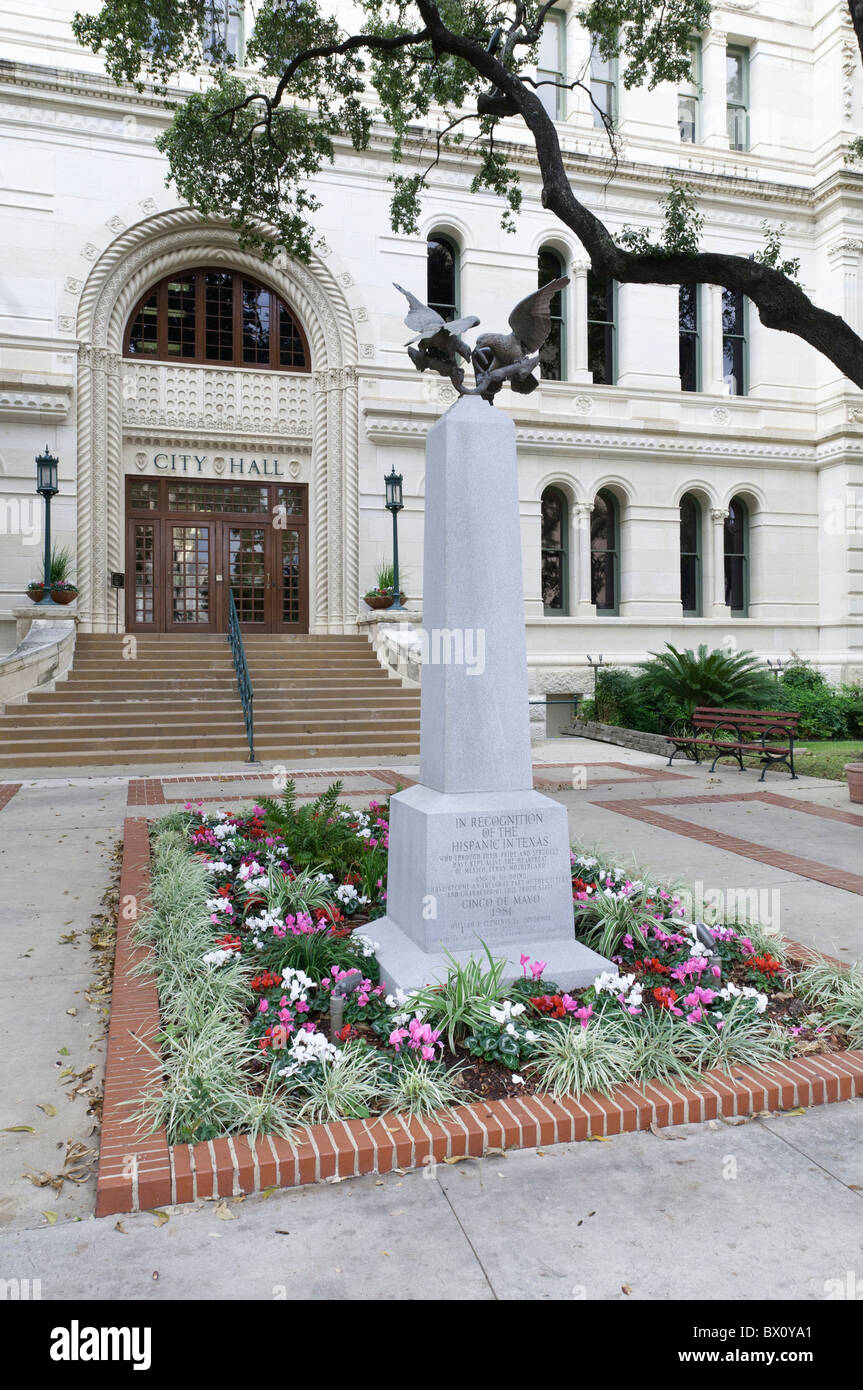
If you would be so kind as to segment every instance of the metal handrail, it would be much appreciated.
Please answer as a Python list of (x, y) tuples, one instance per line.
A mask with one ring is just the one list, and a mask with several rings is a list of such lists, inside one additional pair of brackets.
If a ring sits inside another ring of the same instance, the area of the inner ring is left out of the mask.
[(255, 756), (254, 743), (253, 702), (254, 695), (249, 673), (233, 592), (229, 586), (228, 621), (227, 639), (230, 643), (237, 681), (238, 692), (241, 700), (247, 737), (250, 753), (248, 761), (253, 764), (258, 761)]

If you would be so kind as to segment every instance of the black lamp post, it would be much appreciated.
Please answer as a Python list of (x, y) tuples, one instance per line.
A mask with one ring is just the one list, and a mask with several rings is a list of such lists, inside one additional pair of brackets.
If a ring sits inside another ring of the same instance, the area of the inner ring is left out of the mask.
[(396, 473), (393, 465), (390, 473), (384, 476), (385, 488), (385, 507), (392, 512), (393, 526), (393, 590), (394, 600), (390, 610), (405, 611), (400, 601), (397, 520), (398, 512), (403, 509), (402, 475)]
[(44, 552), (44, 586), (46, 591), (41, 603), (51, 603), (51, 527), (50, 514), (51, 498), (58, 493), (58, 459), (50, 454), (46, 445), (44, 453), (36, 458), (37, 474), (37, 491), (45, 500)]

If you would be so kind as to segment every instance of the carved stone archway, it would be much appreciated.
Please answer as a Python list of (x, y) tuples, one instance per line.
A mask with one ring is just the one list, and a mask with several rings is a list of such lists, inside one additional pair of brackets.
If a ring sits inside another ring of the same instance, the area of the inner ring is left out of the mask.
[(313, 402), (312, 457), (313, 526), (310, 585), (313, 632), (352, 631), (358, 596), (359, 546), (357, 335), (342, 284), (352, 284), (349, 274), (337, 277), (319, 256), (309, 268), (282, 255), (272, 264), (240, 248), (228, 224), (202, 221), (196, 212), (182, 208), (154, 214), (122, 230), (94, 261), (78, 303), (78, 557), (79, 609), (84, 630), (110, 631), (109, 572), (123, 568), (122, 341), (128, 314), (148, 285), (179, 269), (204, 262), (244, 270), (269, 284), (297, 311), (306, 332), (312, 353)]

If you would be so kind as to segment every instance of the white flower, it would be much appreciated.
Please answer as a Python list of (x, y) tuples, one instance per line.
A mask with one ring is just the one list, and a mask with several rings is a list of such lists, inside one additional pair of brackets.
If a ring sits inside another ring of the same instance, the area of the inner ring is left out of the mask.
[(524, 1079), (521, 1075), (517, 1074), (513, 1074), (512, 1081), (517, 1085), (524, 1085)]
[(205, 954), (202, 958), (204, 964), (211, 968), (218, 968), (237, 953), (230, 949), (218, 949)]
[(508, 1035), (512, 1036), (516, 1036), (516, 1030), (515, 1026), (511, 1023), (507, 1023), (505, 1030)]
[(329, 1062), (337, 1064), (341, 1056), (340, 1050), (330, 1043), (322, 1033), (301, 1031), (292, 1037), (287, 1051), (290, 1059), (288, 1065), (278, 1071), (279, 1076), (287, 1079), (294, 1075), (298, 1070), (310, 1062), (318, 1062), (322, 1064)]

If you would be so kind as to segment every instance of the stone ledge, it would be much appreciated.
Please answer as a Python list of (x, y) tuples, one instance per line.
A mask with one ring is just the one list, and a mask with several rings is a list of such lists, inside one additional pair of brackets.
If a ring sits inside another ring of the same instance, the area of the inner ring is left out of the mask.
[(32, 690), (52, 690), (57, 680), (64, 677), (72, 665), (78, 617), (66, 607), (51, 604), (49, 608), (38, 605), (14, 610), (18, 644), (12, 652), (0, 658), (0, 707), (23, 702)]
[(572, 733), (578, 736), (667, 757), (672, 746), (669, 737), (576, 718), (573, 722), (571, 728)]

